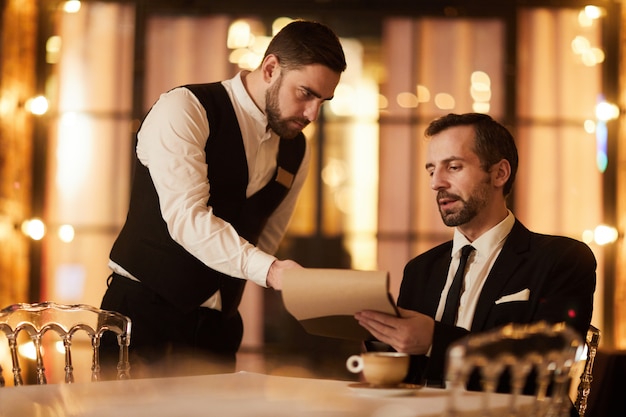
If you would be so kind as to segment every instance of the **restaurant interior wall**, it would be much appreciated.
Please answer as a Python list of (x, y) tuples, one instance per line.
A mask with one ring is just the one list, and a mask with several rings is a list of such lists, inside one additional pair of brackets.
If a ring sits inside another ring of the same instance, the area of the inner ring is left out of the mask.
[[(51, 104), (44, 131), (38, 133), (37, 145), (45, 147), (46, 160), (34, 160), (47, 169), (33, 178), (33, 193), (44, 196), (32, 212), (40, 211), (49, 232), (41, 242), (41, 258), (33, 259), (32, 295), (61, 302), (99, 304), (108, 274), (107, 259), (112, 241), (124, 221), (130, 181), (133, 136), (143, 115), (161, 92), (184, 83), (214, 81), (232, 76), (240, 68), (229, 60), (228, 31), (234, 21), (244, 20), (262, 36), (271, 37), (271, 24), (276, 17), (313, 17), (335, 27), (348, 51), (349, 67), (332, 106), (326, 105), (323, 117), (306, 132), (314, 151), (314, 162), (280, 255), (292, 257), (306, 266), (389, 270), (392, 295), (397, 295), (404, 264), (413, 256), (450, 237), (450, 230), (441, 224), (423, 167), (423, 129), (431, 118), (450, 112), (484, 111), (505, 122), (516, 134), (522, 162), (511, 204), (516, 215), (533, 230), (582, 238), (583, 233), (606, 220), (606, 190), (617, 191), (612, 154), (605, 174), (596, 167), (596, 133), (583, 129), (587, 120), (595, 121), (594, 109), (601, 94), (616, 99), (605, 89), (608, 77), (617, 77), (602, 64), (585, 66), (570, 45), (575, 36), (585, 36), (591, 46), (606, 46), (606, 16), (586, 27), (580, 26), (578, 2), (563, 2), (562, 7), (514, 7), (445, 7), (429, 2), (399, 17), (391, 4), (386, 13), (380, 14), (380, 5), (349, 12), (341, 9), (341, 2), (329, 2), (327, 9), (294, 2), (290, 6), (220, 10), (197, 2), (186, 2), (177, 7), (171, 2), (84, 1), (78, 13), (69, 14), (60, 9), (62, 2), (42, 1), (40, 44), (48, 50), (38, 53), (46, 63), (39, 71), (42, 89)], [(246, 324), (243, 350), (304, 353), (309, 364), (323, 365), (360, 347), (355, 344), (307, 336), (284, 310), (279, 294), (249, 284), (242, 308)], [(594, 323), (610, 335), (605, 323), (616, 326), (612, 309), (615, 284), (616, 249), (590, 244), (599, 261)], [(53, 234), (60, 225), (73, 225), (74, 239), (65, 243)], [(603, 341), (624, 347), (626, 340), (609, 336)]]

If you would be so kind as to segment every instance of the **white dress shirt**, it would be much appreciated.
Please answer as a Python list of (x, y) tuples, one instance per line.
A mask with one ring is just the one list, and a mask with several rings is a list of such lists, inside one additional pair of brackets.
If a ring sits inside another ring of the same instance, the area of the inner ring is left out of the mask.
[(469, 242), (462, 233), (455, 229), (453, 239), (452, 258), (446, 284), (443, 289), (435, 318), (440, 321), (444, 311), (447, 295), (460, 261), (461, 249), (466, 245), (471, 244), (474, 248), (468, 259), (464, 281), (463, 290), (460, 300), (456, 326), (470, 330), (478, 300), (487, 277), (505, 242), (515, 222), (515, 216), (510, 212), (504, 220), (482, 235), (473, 242)]
[[(183, 87), (178, 87), (161, 95), (144, 120), (138, 134), (137, 157), (148, 168), (159, 197), (161, 211), (171, 237), (191, 254), (211, 268), (232, 277), (246, 279), (266, 287), (267, 272), (275, 259), (274, 254), (286, 230), (308, 170), (310, 154), (308, 145), (300, 168), (294, 179), (291, 190), (268, 220), (256, 247), (240, 237), (229, 223), (214, 215), (212, 207), (207, 206), (210, 193), (205, 152), (205, 146), (209, 133), (209, 125), (205, 109), (191, 91)], [(266, 185), (271, 179), (275, 170), (280, 137), (267, 128), (267, 117), (256, 105), (246, 90), (239, 72), (234, 78), (222, 82), (231, 99), (242, 134), (248, 167), (249, 179), (246, 195), (250, 196)], [(138, 279), (124, 270), (122, 266), (110, 261), (109, 266), (114, 272), (132, 279)], [(218, 293), (202, 305), (220, 310), (221, 300)]]

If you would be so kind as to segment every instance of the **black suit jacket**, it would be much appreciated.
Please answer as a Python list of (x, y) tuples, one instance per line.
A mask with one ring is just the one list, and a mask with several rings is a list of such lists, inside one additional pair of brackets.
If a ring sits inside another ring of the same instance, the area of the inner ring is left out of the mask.
[[(510, 323), (530, 323), (544, 320), (550, 323), (564, 322), (575, 329), (584, 339), (591, 320), (596, 279), (596, 259), (587, 245), (571, 238), (533, 233), (516, 220), (508, 237), (486, 280), (476, 307), (471, 333), (484, 331)], [(451, 259), (452, 240), (434, 248), (409, 261), (406, 265), (397, 304), (401, 307), (420, 312), (434, 318), (446, 280)], [(446, 351), (451, 343), (470, 333), (465, 329), (436, 322), (430, 358), (423, 356), (414, 356), (408, 381), (418, 383), (429, 381), (444, 381)], [(496, 303), (501, 297), (517, 293), (526, 289), (530, 291), (528, 300)]]

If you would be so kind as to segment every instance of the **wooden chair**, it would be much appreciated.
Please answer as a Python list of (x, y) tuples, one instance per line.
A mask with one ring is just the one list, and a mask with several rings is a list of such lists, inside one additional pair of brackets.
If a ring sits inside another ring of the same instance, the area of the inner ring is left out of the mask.
[[(85, 304), (69, 305), (57, 304), (53, 302), (45, 302), (32, 304), (14, 304), (0, 310), (0, 330), (4, 332), (8, 341), (12, 360), (14, 385), (18, 386), (24, 384), (18, 356), (18, 346), (17, 337), (22, 330), (26, 331), (34, 344), (36, 353), (36, 374), (37, 384), (47, 384), (42, 351), (42, 336), (49, 331), (55, 331), (61, 338), (64, 346), (65, 358), (65, 382), (70, 383), (74, 382), (72, 359), (72, 338), (78, 330), (82, 330), (90, 337), (92, 350), (91, 380), (96, 381), (100, 379), (100, 366), (99, 351), (101, 337), (105, 331), (110, 331), (116, 334), (119, 347), (119, 360), (117, 366), (117, 379), (130, 379), (130, 366), (128, 356), (128, 348), (130, 344), (131, 322), (129, 318), (119, 313), (102, 310)], [(4, 381), (0, 368), (0, 386), (4, 386)]]
[(586, 336), (586, 344), (584, 354), (585, 359), (586, 357), (584, 368), (580, 378), (580, 382), (577, 391), (577, 396), (575, 402), (575, 406), (578, 411), (580, 417), (584, 417), (586, 412), (588, 399), (591, 389), (591, 384), (593, 379), (592, 372), (596, 354), (599, 345), (600, 335), (600, 330), (591, 324)]
[[(528, 415), (546, 417), (568, 417), (572, 405), (569, 398), (569, 389), (572, 371), (584, 358), (584, 344), (579, 335), (572, 329), (563, 324), (552, 325), (542, 322), (533, 324), (512, 324), (483, 333), (470, 335), (454, 343), (448, 351), (446, 377), (452, 389), (448, 404), (448, 416), (455, 416), (458, 412), (458, 400), (465, 389), (472, 375), (478, 370), (482, 391), (492, 394), (496, 392), (503, 373), (507, 372), (509, 376), (508, 382), (512, 395), (507, 416), (515, 416)], [(535, 400), (532, 410), (520, 410), (516, 402), (528, 381), (532, 370), (537, 376), (533, 381), (535, 388)], [(485, 414), (489, 413), (490, 395), (486, 395), (483, 406)]]

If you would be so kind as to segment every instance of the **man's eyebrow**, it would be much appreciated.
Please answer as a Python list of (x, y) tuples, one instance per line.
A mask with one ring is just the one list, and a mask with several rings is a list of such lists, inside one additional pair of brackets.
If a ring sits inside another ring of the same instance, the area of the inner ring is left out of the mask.
[(304, 86), (302, 88), (308, 92), (310, 94), (319, 99), (322, 99), (328, 101), (328, 100), (332, 100), (334, 96), (333, 96), (326, 98), (322, 98), (322, 95), (308, 87)]
[[(442, 161), (441, 162), (445, 164), (448, 164), (455, 161), (465, 161), (465, 158), (462, 157), (452, 156), (448, 158), (447, 158)], [(431, 162), (429, 162), (425, 164), (425, 169), (434, 168), (435, 166), (435, 164)]]

